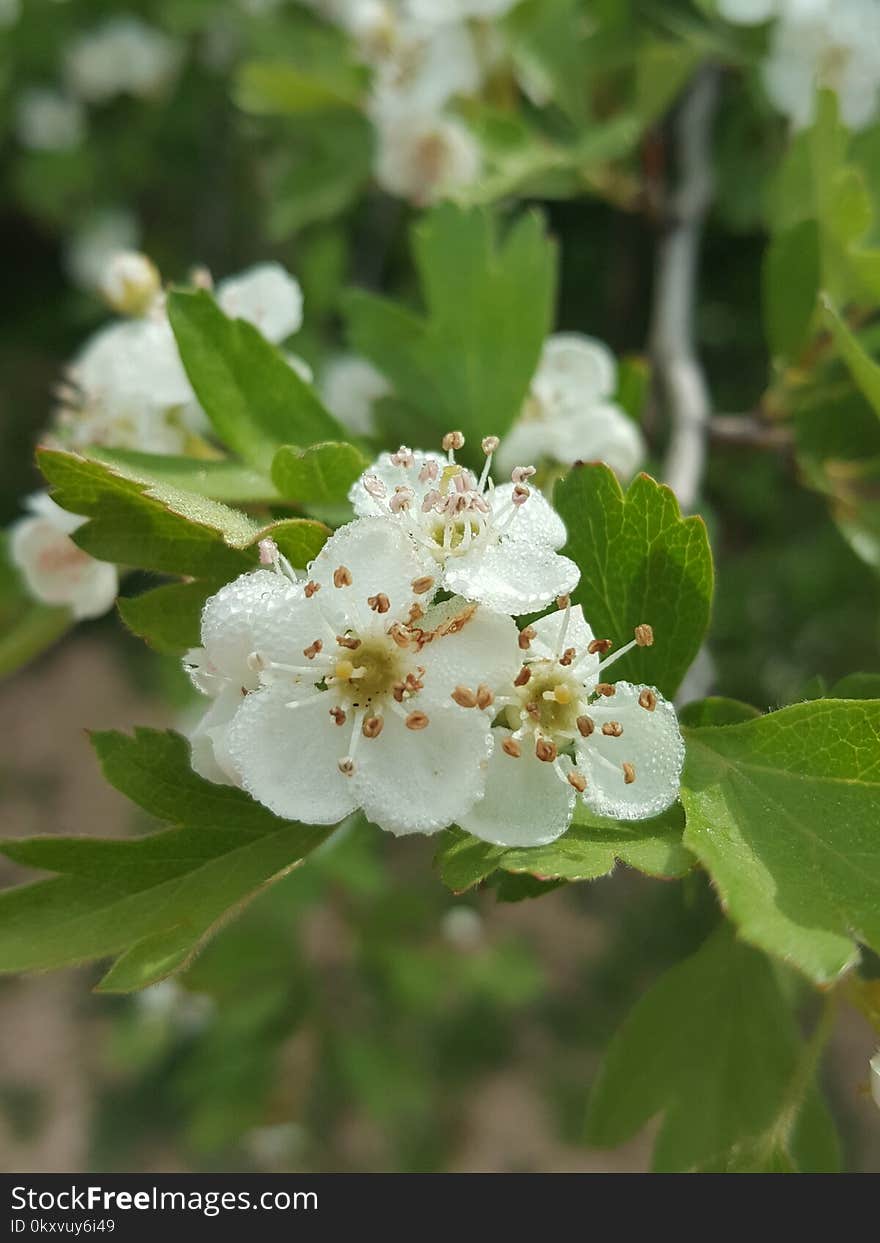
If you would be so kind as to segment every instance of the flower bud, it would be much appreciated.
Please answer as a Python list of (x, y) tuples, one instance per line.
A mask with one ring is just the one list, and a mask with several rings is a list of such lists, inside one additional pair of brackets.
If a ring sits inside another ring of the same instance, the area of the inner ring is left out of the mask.
[(121, 251), (114, 255), (107, 266), (100, 282), (100, 292), (112, 308), (120, 314), (136, 317), (144, 315), (153, 304), (161, 288), (160, 276), (157, 268), (146, 255), (133, 251)]

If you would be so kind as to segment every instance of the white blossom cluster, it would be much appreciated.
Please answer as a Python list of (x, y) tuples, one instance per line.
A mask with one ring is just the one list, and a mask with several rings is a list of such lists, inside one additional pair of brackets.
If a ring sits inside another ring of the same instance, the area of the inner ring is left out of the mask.
[(851, 129), (863, 129), (877, 117), (880, 100), (880, 4), (875, 0), (718, 0), (720, 15), (738, 24), (756, 24), (777, 18), (771, 36), (770, 51), (762, 70), (765, 87), (772, 103), (798, 127), (808, 126), (814, 118), (816, 88), (828, 88), (837, 93), (842, 121)]
[[(638, 426), (614, 400), (618, 382), (617, 362), (604, 343), (579, 333), (552, 334), (544, 343), (538, 366), (519, 416), (503, 439), (495, 457), (496, 466), (508, 473), (521, 461), (542, 461), (568, 467), (578, 461), (604, 461), (626, 482), (638, 471), (645, 457), (645, 444)], [(327, 408), (356, 435), (373, 435), (376, 430), (373, 415), (374, 403), (393, 392), (389, 381), (370, 362), (355, 355), (340, 355), (330, 360), (321, 376), (321, 393)]]
[[(202, 616), (202, 646), (189, 652), (184, 662), (196, 687), (213, 700), (192, 738), (194, 768), (210, 780), (237, 784), (283, 818), (333, 825), (357, 809), (392, 834), (433, 833), (453, 823), (501, 846), (548, 844), (567, 830), (579, 797), (595, 814), (631, 820), (657, 815), (677, 798), (684, 749), (673, 707), (652, 687), (606, 681), (605, 669), (631, 648), (653, 643), (650, 625), (638, 625), (632, 641), (613, 653), (610, 640), (596, 637), (568, 594), (578, 584), (578, 567), (559, 552), (567, 537), (562, 520), (529, 482), (534, 468), (516, 467), (509, 483), (495, 487), (490, 474), (497, 438), (484, 439), (485, 462), (479, 477), (456, 461), (464, 437), (450, 432), (440, 453), (400, 450), (380, 457), (350, 491), (356, 517), (335, 533), (300, 578), (269, 540), (261, 547), (262, 568), (243, 575), (208, 600)], [(514, 618), (546, 610), (555, 601), (556, 609), (520, 630)]]
[(379, 185), (390, 193), (423, 206), (473, 182), (481, 173), (481, 147), (472, 132), (448, 106), (456, 96), (476, 94), (498, 55), (493, 30), (483, 23), (512, 9), (515, 0), (328, 0), (316, 0), (315, 7), (350, 33), (360, 59), (374, 70), (368, 110), (378, 138), (374, 171)]
[[(70, 365), (58, 390), (61, 405), (44, 440), (74, 449), (98, 446), (168, 454), (184, 454), (210, 427), (185, 373), (168, 318), (159, 273), (146, 255), (122, 250), (106, 266), (99, 284), (109, 304), (123, 316), (95, 332)], [(89, 557), (70, 537), (84, 520), (56, 506), (45, 493), (28, 500), (29, 514), (12, 526), (9, 550), (33, 598), (46, 604), (68, 606), (76, 619), (98, 616), (113, 606), (118, 581), (117, 568)], [(263, 263), (218, 283), (215, 297), (226, 314), (248, 321), (276, 345), (298, 330), (302, 322), (302, 293), (298, 282), (278, 263)], [(290, 364), (301, 371), (306, 364), (289, 355)]]
[[(61, 85), (28, 87), (17, 100), (15, 115), (16, 135), (22, 146), (37, 150), (67, 150), (77, 147), (84, 139), (87, 127), (87, 106), (101, 105), (118, 96), (125, 95), (147, 100), (164, 96), (177, 78), (184, 56), (184, 44), (132, 15), (118, 14), (72, 40), (65, 50)], [(13, 18), (17, 15), (17, 6), (6, 1), (6, 7)], [(0, 26), (3, 22), (3, 4), (0, 0)]]

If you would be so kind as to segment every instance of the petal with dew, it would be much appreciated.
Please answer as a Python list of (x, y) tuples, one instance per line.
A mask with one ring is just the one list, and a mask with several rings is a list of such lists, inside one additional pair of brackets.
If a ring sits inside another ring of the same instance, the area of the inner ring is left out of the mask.
[(351, 779), (340, 772), (338, 762), (349, 751), (350, 731), (334, 723), (329, 711), (335, 701), (329, 693), (316, 692), (316, 699), (293, 708), (288, 706), (293, 698), (291, 688), (281, 683), (275, 683), (254, 692), (244, 699), (229, 729), (227, 740), (228, 753), (241, 775), (241, 784), (255, 799), (282, 817), (307, 823), (332, 824), (341, 820), (357, 806), (357, 797)]
[(482, 795), (492, 743), (491, 730), (484, 714), (452, 705), (431, 710), (427, 727), (412, 731), (397, 714), (387, 712), (382, 733), (378, 739), (364, 742), (357, 753), (357, 771), (352, 779), (367, 818), (396, 835), (416, 833), (431, 834), (459, 821)]
[[(426, 632), (436, 635), (420, 649), (415, 662), (425, 668), (423, 697), (427, 701), (445, 705), (456, 686), (463, 686), (473, 690), (483, 683), (495, 693), (508, 685), (520, 667), (522, 655), (518, 646), (518, 629), (510, 616), (495, 612), (482, 605), (475, 605), (460, 598), (453, 598), (429, 609), (419, 624)], [(451, 621), (454, 627), (451, 633), (443, 633)]]
[[(537, 759), (532, 746), (523, 742), (520, 757), (512, 757), (503, 750), (502, 743), (510, 734), (509, 730), (497, 727), (494, 731), (495, 746), (489, 765), (484, 797), (458, 822), (463, 829), (485, 841), (508, 847), (528, 847), (548, 844), (563, 834), (569, 826), (576, 796), (573, 787), (560, 777), (554, 765)], [(566, 756), (558, 762), (563, 769), (571, 766)]]
[[(617, 682), (614, 696), (595, 701), (588, 710), (596, 728), (591, 735), (577, 743), (577, 766), (588, 782), (582, 799), (596, 814), (626, 820), (646, 819), (661, 813), (678, 798), (685, 749), (674, 707), (652, 688)], [(616, 721), (623, 729), (619, 737), (603, 734), (602, 726)], [(639, 702), (641, 696), (654, 705), (650, 710)]]
[(536, 547), (520, 540), (504, 539), (497, 543), (448, 560), (444, 572), (444, 580), (448, 589), (468, 599), (482, 602), (497, 611), (517, 615), (536, 611), (548, 605), (558, 596), (570, 592), (578, 583), (579, 571), (575, 563), (545, 547)]
[[(531, 494), (519, 508), (508, 527), (508, 536), (531, 544), (542, 545), (557, 550), (565, 544), (567, 537), (566, 529), (562, 519), (540, 491), (530, 487)], [(509, 483), (498, 486), (494, 491), (493, 515), (495, 523), (502, 522), (508, 518), (512, 504), (514, 484)]]

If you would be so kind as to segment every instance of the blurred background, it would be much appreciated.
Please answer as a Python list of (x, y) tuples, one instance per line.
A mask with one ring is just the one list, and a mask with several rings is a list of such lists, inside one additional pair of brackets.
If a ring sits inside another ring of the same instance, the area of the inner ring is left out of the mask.
[[(661, 971), (697, 947), (713, 919), (714, 899), (699, 875), (668, 885), (619, 868), (613, 876), (517, 902), (518, 890), (449, 895), (431, 869), (431, 840), (393, 840), (358, 822), (342, 828), (307, 866), (271, 888), (219, 934), (187, 974), (128, 999), (91, 995), (97, 969), (0, 982), (0, 1168), (11, 1171), (162, 1170), (354, 1170), (631, 1171), (650, 1167), (650, 1134), (616, 1153), (591, 1151), (584, 1142), (585, 1105), (602, 1049), (633, 1003)], [(296, 351), (314, 366), (345, 343), (338, 296), (353, 283), (406, 295), (414, 290), (406, 233), (419, 208), (382, 190), (371, 173), (371, 128), (360, 112), (279, 102), (252, 67), (270, 60), (323, 68), (334, 81), (359, 70), (341, 33), (305, 5), (275, 0), (131, 0), (0, 0), (0, 506), (4, 526), (20, 515), (22, 497), (41, 486), (32, 458), (65, 365), (109, 314), (95, 289), (109, 253), (132, 246), (151, 255), (166, 280), (184, 279), (196, 264), (220, 276), (275, 258), (300, 280), (306, 304)], [(878, 670), (878, 581), (832, 521), (825, 496), (807, 489), (790, 443), (759, 449), (733, 442), (714, 445), (702, 511), (711, 529), (718, 577), (712, 640), (697, 695), (712, 691), (770, 708), (801, 698), (855, 670)], [(147, 650), (111, 616), (80, 625), (37, 661), (0, 685), (0, 833), (126, 835), (150, 827), (102, 780), (83, 729), (182, 726), (196, 709), (178, 663)], [(715, 150), (718, 187), (704, 247), (697, 335), (718, 411), (749, 411), (764, 388), (769, 365), (759, 311), (767, 186), (785, 141), (785, 128), (733, 57), (724, 69)], [(557, 329), (592, 333), (621, 355), (644, 356), (659, 224), (646, 194), (626, 198), (627, 179), (649, 176), (679, 92), (673, 88), (639, 130), (637, 145), (576, 186), (525, 185), (502, 208), (540, 207), (561, 250)], [(874, 1034), (850, 1012), (834, 1034), (829, 1090), (852, 1170), (880, 1170), (880, 1127), (865, 1087)], [(706, 5), (592, 5), (624, 46), (633, 29), (665, 40)], [(612, 116), (629, 89), (624, 62), (605, 75), (581, 73), (599, 117)], [(663, 433), (649, 402), (643, 415), (652, 471), (657, 472)], [(538, 29), (539, 5), (515, 6), (520, 33)], [(2, 884), (24, 875), (1, 863)]]

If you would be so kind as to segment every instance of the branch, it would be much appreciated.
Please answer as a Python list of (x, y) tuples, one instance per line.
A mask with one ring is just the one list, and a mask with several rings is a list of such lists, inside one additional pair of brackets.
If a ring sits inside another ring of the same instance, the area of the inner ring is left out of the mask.
[(711, 398), (692, 338), (700, 243), (705, 216), (713, 194), (710, 139), (720, 86), (720, 70), (708, 65), (696, 76), (680, 108), (674, 127), (680, 182), (670, 208), (668, 224), (657, 251), (651, 334), (651, 349), (657, 378), (668, 405), (672, 426), (664, 474), (685, 512), (694, 508), (699, 492), (705, 463), (707, 430), (711, 412)]

